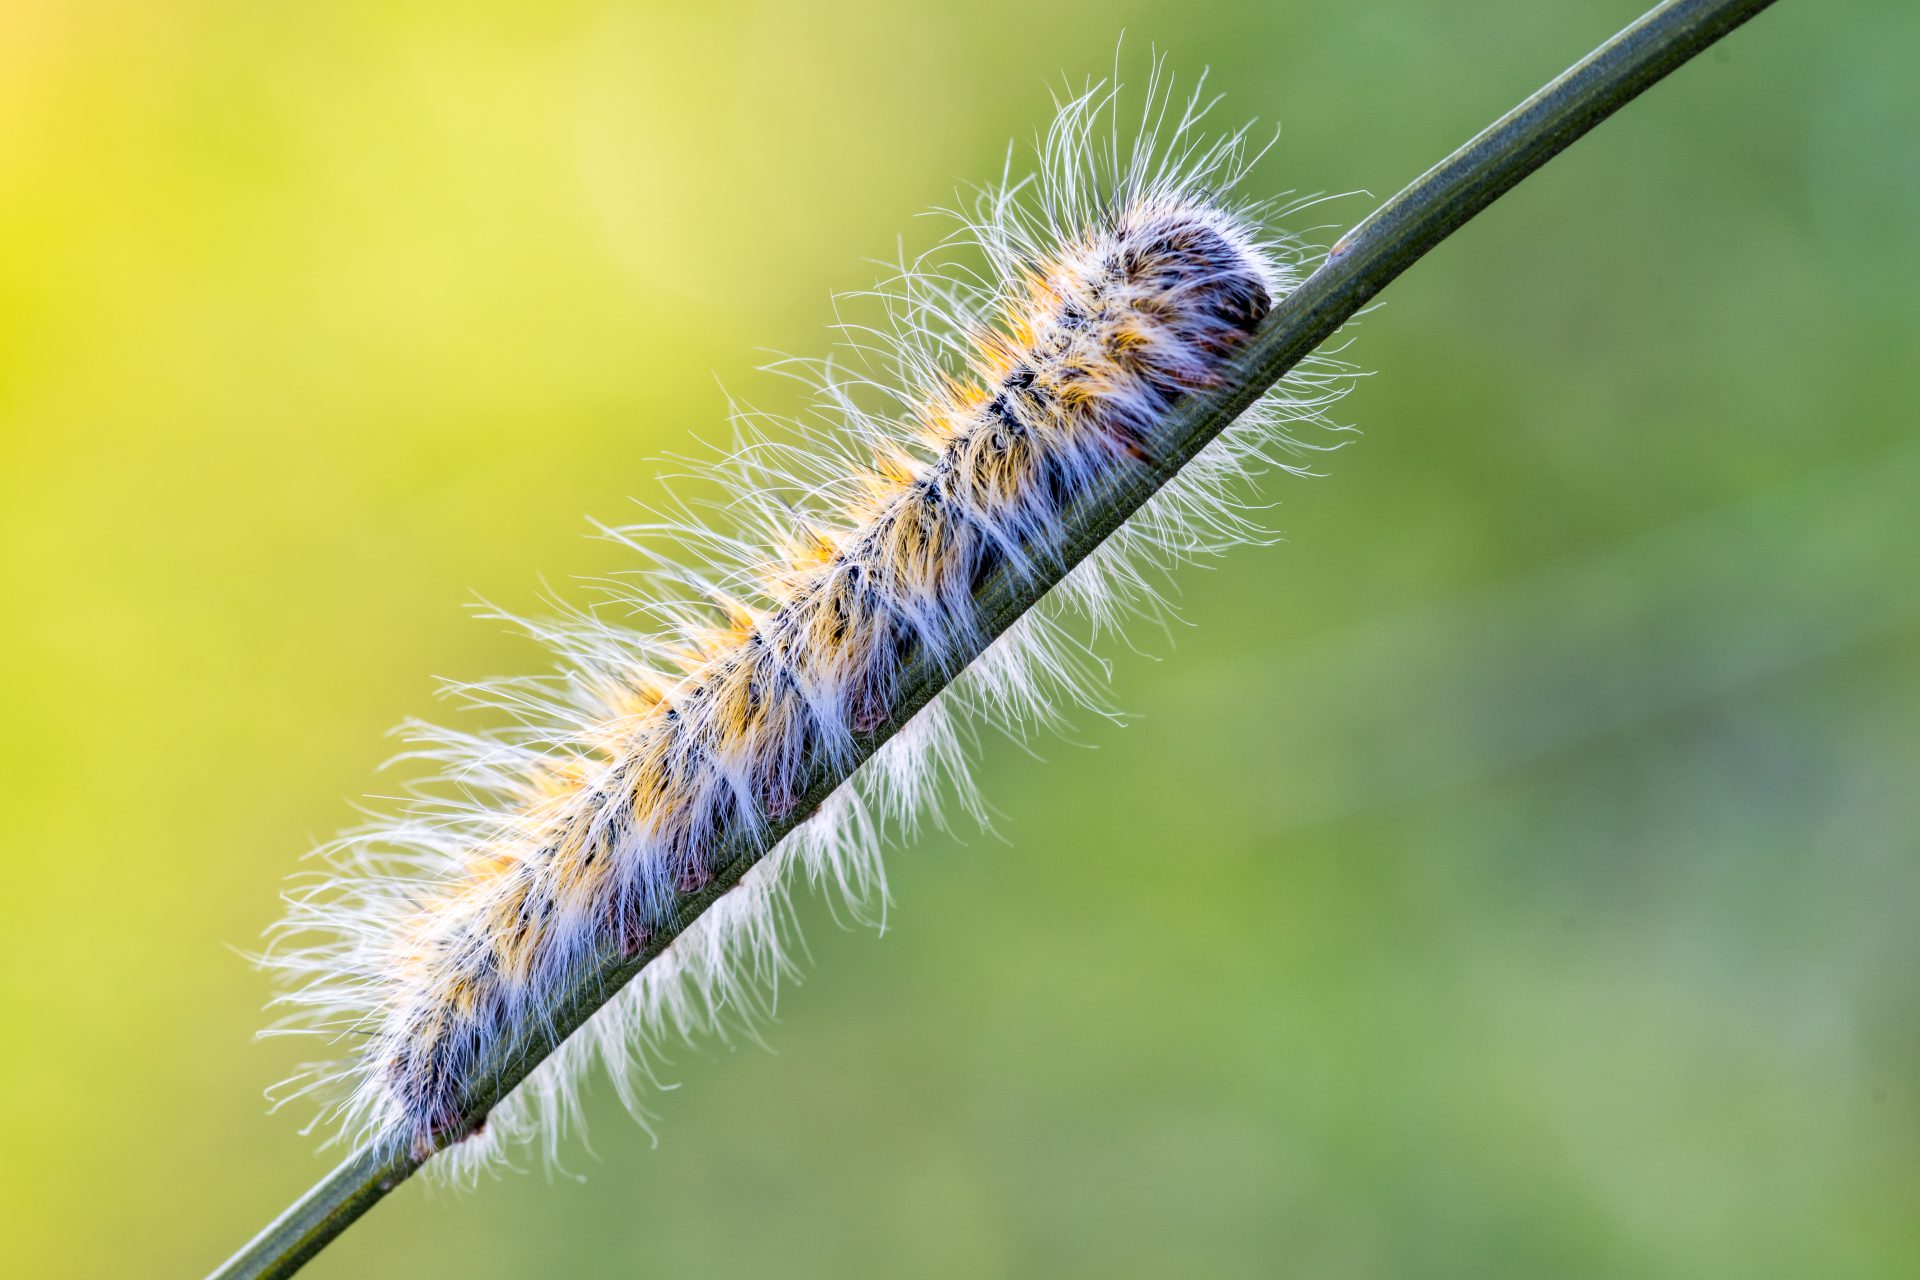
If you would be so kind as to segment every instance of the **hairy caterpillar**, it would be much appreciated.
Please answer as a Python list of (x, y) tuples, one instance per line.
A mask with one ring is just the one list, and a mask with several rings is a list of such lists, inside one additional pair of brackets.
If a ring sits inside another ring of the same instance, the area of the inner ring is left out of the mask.
[[(1243, 131), (1203, 143), (1198, 98), (1171, 120), (1166, 89), (1152, 84), (1138, 134), (1123, 146), (1113, 91), (1097, 88), (1066, 102), (1043, 140), (1037, 176), (988, 189), (945, 248), (904, 268), (882, 296), (889, 324), (857, 333), (848, 350), (860, 374), (830, 360), (810, 367), (818, 416), (769, 441), (736, 421), (737, 445), (712, 470), (736, 509), (732, 529), (676, 528), (684, 554), (615, 603), (650, 614), (658, 630), (637, 634), (593, 611), (528, 626), (564, 657), (561, 675), (468, 691), (514, 721), (488, 734), (410, 726), (418, 754), (441, 768), (399, 816), (328, 846), (334, 872), (296, 890), (268, 958), (286, 980), (287, 1025), (352, 1042), (357, 1051), (288, 1083), (282, 1098), (320, 1091), (348, 1133), (424, 1155), (460, 1136), (435, 1166), (468, 1169), (504, 1144), (537, 1137), (552, 1147), (576, 1116), (574, 1081), (596, 1054), (636, 1113), (635, 1055), (654, 1042), (759, 1012), (782, 968), (783, 895), (796, 873), (829, 882), (855, 905), (883, 893), (877, 835), (888, 820), (913, 821), (942, 777), (965, 783), (960, 734), (981, 721), (1021, 732), (1084, 693), (1084, 649), (1056, 615), (1075, 609), (1100, 629), (1153, 595), (1150, 571), (1254, 536), (1234, 497), (1237, 482), (1299, 444), (1286, 427), (1322, 420), (1341, 368), (1323, 358), (1257, 403), (1077, 567), (1062, 542), (1063, 514), (1090, 489), (1144, 470), (1160, 425), (1185, 397), (1206, 390), (1300, 275), (1306, 249), (1264, 225), (1272, 211), (1233, 197), (1250, 161)], [(901, 730), (574, 1034), (544, 1034), (554, 1002), (612, 953), (636, 954), (717, 874), (726, 850), (754, 842), (797, 813), (819, 778), (857, 766), (871, 734), (889, 724)], [(469, 1093), (509, 1044), (555, 1050), (470, 1136)], [(1060, 584), (1048, 601), (998, 634), (978, 603), (983, 584), (1004, 575)], [(914, 665), (940, 670), (946, 688), (915, 710), (905, 674)], [(658, 526), (613, 531), (647, 555)]]

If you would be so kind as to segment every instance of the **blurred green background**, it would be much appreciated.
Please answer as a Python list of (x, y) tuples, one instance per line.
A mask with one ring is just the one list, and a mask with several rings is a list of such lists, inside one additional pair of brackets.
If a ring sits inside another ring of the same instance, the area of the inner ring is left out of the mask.
[[(677, 1054), (652, 1145), (599, 1088), (567, 1176), (510, 1175), (462, 1195), (409, 1184), (311, 1269), (320, 1276), (1913, 1275), (1920, 1266), (1920, 715), (1918, 348), (1920, 11), (1904, 0), (1836, 6), (1789, 0), (1531, 181), (1391, 290), (1352, 352), (1373, 371), (1342, 409), (1366, 434), (1312, 479), (1268, 482), (1287, 543), (1181, 577), (1187, 629), (1117, 653), (1113, 695), (1137, 720), (979, 763), (1003, 838), (930, 835), (891, 855), (895, 903), (884, 938), (805, 909), (814, 959), (759, 1048)], [(0, 1271), (10, 1276), (193, 1275), (217, 1262), (328, 1165), (260, 1096), (302, 1046), (251, 1041), (267, 986), (243, 961), (308, 843), (350, 821), (401, 715), (432, 709), (433, 678), (517, 672), (537, 655), (461, 609), (477, 592), (512, 607), (625, 561), (582, 523), (659, 494), (657, 457), (717, 434), (725, 385), (778, 409), (795, 393), (750, 371), (764, 349), (820, 351), (833, 290), (867, 286), (897, 241), (924, 248), (939, 229), (920, 218), (1047, 119), (1048, 86), (1157, 46), (1184, 76), (1210, 64), (1228, 117), (1285, 124), (1255, 188), (1390, 192), (1637, 12), (1623, 0), (830, 5), (12, 3), (0, 12), (0, 798), (9, 904), (0, 940)], [(1313, 213), (1346, 225), (1370, 207), (1359, 195)]]

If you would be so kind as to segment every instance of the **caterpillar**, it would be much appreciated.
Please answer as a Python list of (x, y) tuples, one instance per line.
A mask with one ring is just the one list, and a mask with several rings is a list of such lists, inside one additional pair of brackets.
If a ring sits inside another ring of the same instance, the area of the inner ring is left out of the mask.
[[(1038, 144), (1036, 173), (980, 190), (954, 233), (874, 292), (882, 322), (851, 329), (834, 358), (781, 364), (814, 388), (808, 415), (773, 427), (736, 410), (733, 443), (706, 471), (727, 499), (721, 522), (691, 517), (606, 530), (652, 562), (608, 602), (521, 624), (560, 655), (558, 674), (458, 690), (506, 723), (482, 730), (405, 725), (411, 756), (434, 766), (395, 813), (323, 847), (328, 871), (291, 889), (265, 958), (282, 980), (280, 1030), (319, 1034), (349, 1051), (309, 1067), (275, 1091), (276, 1104), (315, 1094), (340, 1135), (406, 1149), (457, 1175), (512, 1147), (540, 1141), (551, 1157), (578, 1119), (577, 1080), (598, 1057), (627, 1108), (643, 1119), (647, 1056), (665, 1040), (756, 1021), (785, 972), (792, 885), (811, 880), (860, 913), (885, 900), (882, 832), (912, 826), (946, 787), (978, 813), (963, 761), (981, 725), (1025, 735), (1073, 705), (1102, 709), (1089, 640), (1157, 607), (1160, 570), (1259, 536), (1239, 486), (1271, 464), (1299, 472), (1305, 425), (1324, 429), (1347, 368), (1316, 356), (1238, 418), (1091, 554), (1072, 564), (1061, 531), (1073, 505), (1099, 486), (1145, 473), (1162, 425), (1186, 398), (1206, 392), (1311, 260), (1306, 245), (1270, 224), (1292, 210), (1235, 194), (1258, 152), (1241, 128), (1207, 142), (1198, 91), (1178, 111), (1157, 69), (1138, 125), (1117, 121), (1118, 86), (1095, 85), (1063, 102)], [(858, 769), (573, 1033), (549, 1030), (554, 1006), (609, 954), (632, 955), (680, 924), (679, 907), (711, 882), (735, 851), (791, 824), (820, 780)], [(473, 1130), (466, 1110), (477, 1080), (510, 1044), (533, 1044), (548, 1057)], [(1041, 606), (1001, 629), (980, 603), (984, 583), (1007, 577), (1057, 584)], [(942, 687), (919, 707), (908, 673), (929, 668)], [(883, 728), (893, 735), (862, 764), (865, 745)]]

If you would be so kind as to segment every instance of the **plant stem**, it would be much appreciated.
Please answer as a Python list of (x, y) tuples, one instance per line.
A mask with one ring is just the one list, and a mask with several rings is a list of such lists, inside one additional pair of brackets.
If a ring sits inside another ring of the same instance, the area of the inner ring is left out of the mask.
[[(1074, 502), (1050, 573), (1040, 577), (1000, 573), (983, 584), (977, 596), (985, 643), (1001, 633), (1128, 518), (1208, 442), (1417, 260), (1507, 191), (1623, 106), (1773, 2), (1769, 0), (1666, 0), (1398, 193), (1340, 240), (1314, 273), (1276, 305), (1258, 333), (1237, 358), (1222, 389), (1183, 402), (1162, 427), (1165, 451), (1146, 468), (1093, 487)], [(792, 813), (751, 844), (740, 846), (711, 883), (678, 899), (672, 917), (636, 956), (607, 952), (593, 974), (552, 1011), (549, 1032), (508, 1047), (466, 1099), (464, 1128), (444, 1135), (443, 1146), (480, 1128), (490, 1110), (550, 1053), (826, 799), (852, 771), (822, 771)], [(290, 1276), (422, 1164), (426, 1158), (374, 1143), (355, 1152), (216, 1271), (215, 1279)], [(920, 661), (907, 681), (907, 692), (886, 723), (860, 741), (859, 760), (866, 759), (948, 683), (952, 672)]]

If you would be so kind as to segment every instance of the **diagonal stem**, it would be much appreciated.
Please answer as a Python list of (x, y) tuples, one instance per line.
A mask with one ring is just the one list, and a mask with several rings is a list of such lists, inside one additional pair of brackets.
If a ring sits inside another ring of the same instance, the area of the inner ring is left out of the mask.
[[(983, 649), (1128, 518), (1204, 446), (1403, 272), (1488, 205), (1640, 94), (1774, 2), (1770, 0), (1665, 0), (1478, 135), (1384, 204), (1338, 242), (1313, 275), (1276, 305), (1259, 332), (1237, 358), (1221, 389), (1191, 398), (1170, 414), (1160, 436), (1168, 445), (1146, 473), (1096, 486), (1076, 500), (1050, 572), (1034, 576), (999, 575), (983, 583), (978, 594)], [(467, 1101), (464, 1128), (445, 1137), (449, 1143), (481, 1126), (489, 1111), (570, 1035), (847, 779), (852, 769), (820, 772), (795, 811), (734, 856), (710, 884), (679, 899), (671, 919), (637, 956), (609, 952), (594, 973), (552, 1011), (552, 1033), (508, 1047)], [(215, 1280), (290, 1276), (414, 1171), (427, 1158), (374, 1143), (353, 1153), (212, 1274)], [(922, 661), (906, 680), (907, 692), (887, 722), (860, 741), (859, 759), (864, 761), (946, 685), (954, 672)]]

